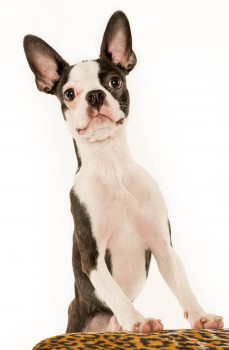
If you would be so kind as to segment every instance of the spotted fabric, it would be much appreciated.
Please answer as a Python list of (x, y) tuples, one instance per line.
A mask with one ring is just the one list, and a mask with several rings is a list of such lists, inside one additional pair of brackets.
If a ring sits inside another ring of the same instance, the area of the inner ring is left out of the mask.
[(33, 350), (83, 350), (87, 349), (100, 350), (121, 350), (136, 349), (140, 350), (168, 349), (172, 350), (177, 349), (183, 350), (196, 349), (201, 349), (208, 350), (212, 349), (223, 350), (229, 349), (229, 329), (225, 329), (223, 330), (166, 330), (149, 334), (140, 334), (124, 332), (90, 333), (78, 333), (66, 334), (52, 337), (42, 341), (33, 348)]

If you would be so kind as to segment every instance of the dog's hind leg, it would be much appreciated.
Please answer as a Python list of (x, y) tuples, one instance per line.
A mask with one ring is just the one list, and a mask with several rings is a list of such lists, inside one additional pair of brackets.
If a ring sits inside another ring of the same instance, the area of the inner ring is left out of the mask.
[(68, 324), (67, 328), (66, 333), (87, 332), (104, 332), (117, 331), (121, 331), (122, 329), (116, 318), (111, 311), (99, 311), (95, 309), (90, 310), (86, 304), (78, 303), (74, 298), (69, 307), (68, 312)]
[(99, 313), (90, 319), (87, 325), (84, 330), (84, 332), (116, 332), (124, 330), (118, 322), (116, 318), (113, 314), (105, 313)]
[(68, 311), (68, 323), (66, 333), (73, 333), (83, 331), (84, 328), (86, 324), (87, 324), (90, 317), (89, 313), (86, 307), (85, 305), (85, 307), (81, 304), (77, 303), (76, 297), (71, 303), (70, 303)]

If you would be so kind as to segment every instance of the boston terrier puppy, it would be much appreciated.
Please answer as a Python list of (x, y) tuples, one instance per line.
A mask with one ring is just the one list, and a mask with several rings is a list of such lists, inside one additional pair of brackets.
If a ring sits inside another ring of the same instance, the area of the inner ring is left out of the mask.
[(40, 38), (28, 34), (24, 40), (24, 48), (29, 65), (35, 76), (36, 83), (38, 90), (58, 96), (65, 121), (73, 139), (78, 163), (78, 168), (70, 194), (72, 215), (74, 220), (73, 251), (73, 267), (75, 279), (75, 296), (69, 307), (69, 317), (67, 332), (108, 331), (118, 331), (122, 330), (147, 333), (164, 329), (161, 320), (154, 317), (145, 318), (132, 304), (142, 290), (147, 278), (152, 253), (156, 260), (160, 272), (182, 307), (184, 314), (193, 328), (223, 328), (222, 317), (212, 314), (207, 314), (199, 304), (188, 283), (182, 263), (172, 247), (170, 226), (166, 206), (158, 185), (148, 173), (134, 161), (129, 151), (125, 129), (129, 116), (129, 95), (126, 84), (126, 76), (135, 66), (137, 61), (132, 46), (132, 40), (129, 22), (125, 14), (119, 10), (112, 15), (107, 25), (101, 46), (99, 59), (86, 61), (70, 66), (56, 51)]

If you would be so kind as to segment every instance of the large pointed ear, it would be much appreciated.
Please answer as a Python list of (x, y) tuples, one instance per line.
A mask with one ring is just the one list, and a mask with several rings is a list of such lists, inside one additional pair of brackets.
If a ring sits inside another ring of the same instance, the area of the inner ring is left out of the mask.
[(109, 58), (113, 63), (117, 65), (124, 70), (125, 74), (127, 74), (133, 69), (137, 62), (135, 54), (132, 50), (132, 39), (130, 27), (129, 22), (125, 14), (121, 11), (116, 11), (111, 17), (106, 27), (101, 46), (100, 59)]
[(58, 53), (44, 41), (36, 36), (30, 35), (26, 35), (24, 39), (24, 48), (25, 52), (29, 65), (31, 69), (35, 75), (36, 85), (39, 90), (48, 93), (55, 94), (55, 87), (58, 80), (59, 80), (63, 70), (68, 65)]

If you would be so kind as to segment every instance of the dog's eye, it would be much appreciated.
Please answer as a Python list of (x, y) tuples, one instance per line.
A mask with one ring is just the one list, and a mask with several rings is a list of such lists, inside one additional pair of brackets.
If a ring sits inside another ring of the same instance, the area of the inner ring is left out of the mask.
[(72, 88), (70, 88), (66, 90), (64, 94), (64, 98), (68, 101), (70, 101), (74, 100), (75, 96), (76, 96), (75, 93), (74, 89)]
[(122, 87), (123, 83), (121, 79), (117, 76), (113, 76), (110, 80), (109, 83), (109, 87), (113, 89), (120, 89)]

